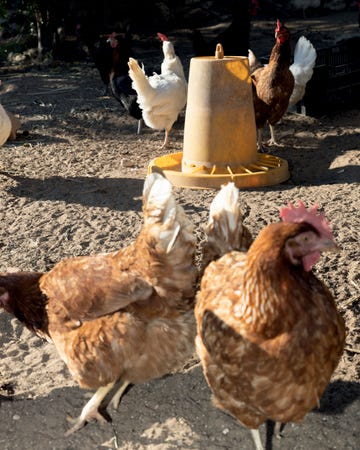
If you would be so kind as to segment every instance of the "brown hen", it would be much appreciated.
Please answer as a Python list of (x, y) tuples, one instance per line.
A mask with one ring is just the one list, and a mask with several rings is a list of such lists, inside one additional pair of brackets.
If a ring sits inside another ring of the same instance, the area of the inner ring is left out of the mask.
[(206, 379), (212, 391), (214, 405), (229, 412), (243, 424), (251, 429), (257, 450), (262, 448), (258, 427), (268, 419), (282, 423), (301, 420), (307, 412), (317, 406), (343, 351), (345, 335), (344, 322), (337, 310), (334, 300), (328, 288), (311, 272), (311, 267), (320, 256), (320, 252), (328, 250), (335, 246), (329, 227), (323, 216), (317, 215), (315, 207), (308, 212), (301, 203), (299, 208), (291, 207), (282, 209), (283, 222), (271, 224), (264, 228), (246, 253), (234, 251), (228, 253), (207, 267), (203, 276), (195, 310), (197, 329), (196, 347), (203, 366)]
[(268, 65), (258, 68), (251, 73), (255, 114), (255, 119), (258, 132), (258, 148), (262, 149), (262, 129), (268, 121), (270, 126), (271, 136), (270, 144), (276, 144), (272, 126), (276, 124), (282, 117), (288, 108), (289, 100), (294, 88), (294, 76), (290, 70), (291, 58), (291, 52), (290, 33), (287, 27), (283, 26), (278, 19), (275, 33), (276, 43), (272, 49)]
[(181, 367), (193, 355), (196, 329), (193, 311), (196, 270), (194, 261), (195, 241), (192, 225), (179, 205), (175, 202), (169, 182), (160, 175), (153, 173), (146, 179), (143, 194), (143, 207), (144, 223), (140, 234), (134, 243), (125, 248), (113, 253), (67, 259), (60, 262), (46, 274), (24, 273), (0, 274), (0, 306), (14, 315), (28, 327), (40, 334), (46, 334), (53, 342), (72, 375), (82, 388), (97, 389), (67, 434), (77, 430), (92, 419), (104, 420), (98, 410), (105, 396), (113, 391), (116, 383), (121, 381), (121, 387), (112, 398), (112, 405), (117, 407), (122, 393), (129, 383), (141, 383), (172, 372)]

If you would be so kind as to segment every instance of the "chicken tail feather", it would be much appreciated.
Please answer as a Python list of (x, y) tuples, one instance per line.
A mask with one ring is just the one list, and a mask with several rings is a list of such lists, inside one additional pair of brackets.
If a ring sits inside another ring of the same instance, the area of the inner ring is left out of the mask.
[(297, 42), (294, 53), (294, 61), (289, 70), (293, 73), (295, 83), (293, 91), (289, 101), (289, 105), (294, 105), (300, 101), (305, 94), (306, 85), (311, 78), (312, 77), (317, 55), (315, 48), (309, 40), (302, 35)]
[(230, 251), (235, 250), (246, 251), (252, 242), (251, 234), (243, 224), (243, 216), (238, 202), (239, 196), (239, 192), (234, 183), (230, 182), (222, 187), (211, 203), (208, 223), (205, 227), (206, 241), (203, 246), (203, 254), (202, 263), (203, 269), (212, 261), (217, 259)]
[(152, 88), (144, 71), (135, 59), (130, 57), (128, 62), (129, 70), (129, 75), (132, 81), (132, 86), (134, 90), (139, 94), (137, 95), (142, 95), (146, 89), (152, 89)]
[(309, 40), (303, 36), (301, 36), (298, 41), (295, 48), (294, 53), (294, 63), (300, 65), (309, 72), (312, 71), (316, 61), (317, 54), (315, 48)]
[(152, 236), (157, 238), (158, 243), (164, 249), (166, 253), (170, 253), (174, 247), (179, 236), (186, 241), (192, 241), (195, 245), (195, 239), (193, 236), (193, 227), (184, 212), (181, 206), (177, 204), (172, 192), (172, 185), (168, 180), (158, 173), (152, 173), (146, 178), (143, 191), (143, 209), (145, 226), (150, 227)]

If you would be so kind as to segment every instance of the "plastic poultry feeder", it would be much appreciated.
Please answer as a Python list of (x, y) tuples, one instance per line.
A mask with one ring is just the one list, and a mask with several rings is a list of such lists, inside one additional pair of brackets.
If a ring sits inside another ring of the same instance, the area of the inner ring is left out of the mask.
[(256, 131), (249, 63), (247, 57), (224, 56), (222, 46), (218, 43), (214, 57), (196, 57), (191, 59), (184, 133), (183, 151), (158, 157), (152, 160), (149, 166), (149, 172), (155, 171), (160, 172), (175, 186), (195, 188), (217, 188), (229, 181), (233, 181), (236, 186), (245, 188), (277, 184), (289, 179), (288, 162), (276, 156), (257, 152)]

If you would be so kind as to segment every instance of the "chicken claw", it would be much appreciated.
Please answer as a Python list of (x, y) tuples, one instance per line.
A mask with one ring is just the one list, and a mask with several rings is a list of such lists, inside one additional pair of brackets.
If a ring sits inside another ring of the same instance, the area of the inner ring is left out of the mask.
[(75, 418), (68, 417), (68, 421), (74, 424), (65, 434), (66, 437), (81, 429), (87, 423), (91, 421), (96, 420), (101, 423), (106, 423), (106, 419), (101, 415), (98, 409), (102, 402), (105, 397), (108, 393), (113, 387), (115, 383), (113, 382), (105, 386), (99, 388), (84, 407), (79, 417)]
[(276, 141), (275, 136), (274, 126), (270, 124), (269, 125), (271, 137), (269, 141), (267, 143), (268, 145), (277, 146), (282, 146), (282, 144), (280, 144)]
[(130, 383), (131, 382), (129, 382), (125, 380), (121, 385), (112, 398), (110, 402), (110, 403), (115, 410), (117, 410), (120, 402), (120, 400), (123, 394)]
[(67, 421), (74, 425), (67, 431), (63, 434), (67, 437), (84, 427), (88, 422), (93, 421), (97, 421), (103, 424), (108, 422), (106, 420), (97, 409), (92, 410), (94, 411), (89, 412), (86, 416), (87, 417), (83, 417), (83, 414), (76, 418), (72, 418), (71, 416), (67, 416)]

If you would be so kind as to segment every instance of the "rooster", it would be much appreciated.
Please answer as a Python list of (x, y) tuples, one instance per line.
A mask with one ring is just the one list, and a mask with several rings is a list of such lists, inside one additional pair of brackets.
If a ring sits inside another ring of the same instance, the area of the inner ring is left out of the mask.
[[(311, 42), (304, 36), (301, 36), (297, 41), (294, 52), (294, 58), (293, 62), (290, 66), (290, 70), (294, 78), (294, 87), (289, 100), (288, 110), (292, 109), (297, 103), (301, 101), (305, 94), (306, 86), (313, 74), (313, 70), (315, 65), (317, 54), (315, 49)], [(248, 54), (250, 74), (263, 65), (258, 60), (253, 52), (249, 49)], [(273, 143), (276, 142), (274, 126), (269, 124)]]
[(168, 146), (169, 138), (169, 133), (180, 112), (185, 107), (187, 96), (187, 85), (182, 64), (179, 58), (175, 53), (173, 45), (164, 34), (158, 33), (158, 37), (161, 39), (164, 59), (161, 65), (161, 73), (147, 77), (135, 59), (130, 58), (128, 63), (129, 67), (129, 75), (133, 82), (132, 85), (138, 96), (137, 100), (141, 108), (145, 124), (151, 128), (156, 129), (165, 129), (165, 138), (161, 148), (162, 149)]
[[(344, 321), (337, 310), (335, 302), (329, 290), (310, 270), (320, 256), (320, 252), (332, 249), (335, 245), (329, 225), (323, 214), (318, 214), (315, 206), (308, 211), (300, 201), (298, 207), (290, 205), (281, 209), (282, 222), (271, 224), (263, 229), (247, 251), (230, 251), (205, 269), (195, 309), (197, 325), (196, 347), (203, 366), (205, 377), (212, 391), (215, 406), (229, 412), (241, 423), (251, 429), (257, 450), (262, 448), (258, 427), (267, 420), (283, 423), (301, 420), (312, 409), (316, 406), (336, 367), (343, 351), (345, 336)], [(223, 225), (217, 228), (224, 234), (218, 238), (230, 243), (229, 238), (240, 225), (236, 225), (242, 214), (234, 215), (231, 211), (237, 207), (227, 208), (227, 192), (223, 188), (218, 195), (212, 215), (220, 219)], [(230, 225), (229, 230), (224, 226), (225, 222)]]
[[(290, 69), (291, 57), (290, 32), (287, 27), (283, 26), (278, 19), (275, 31), (276, 42), (272, 50), (268, 65), (256, 69), (251, 75), (253, 87), (253, 92), (255, 115), (256, 124), (258, 132), (258, 148), (262, 149), (262, 129), (267, 122), (272, 126), (279, 121), (286, 111), (289, 104), (289, 100), (294, 88), (294, 77)], [(275, 137), (271, 126), (271, 138), (270, 143), (276, 145)]]
[(127, 64), (132, 52), (129, 38), (122, 38), (113, 33), (109, 36), (108, 41), (112, 49), (112, 63), (109, 75), (109, 84), (112, 95), (116, 98), (131, 117), (135, 118), (138, 122), (137, 134), (141, 134), (142, 122), (142, 112), (137, 102), (137, 93), (132, 87), (132, 82), (128, 73), (128, 66)]
[(46, 273), (21, 272), (0, 274), (0, 307), (13, 314), (26, 326), (41, 336), (45, 336), (53, 342), (72, 375), (82, 388), (97, 390), (66, 434), (70, 435), (91, 420), (105, 421), (98, 410), (107, 393), (113, 395), (111, 402), (116, 409), (122, 394), (129, 383), (142, 383), (177, 370), (193, 355), (195, 334), (194, 304), (195, 284), (197, 273), (194, 260), (195, 242), (193, 227), (182, 208), (175, 202), (170, 183), (159, 174), (153, 173), (145, 181), (143, 192), (143, 206), (144, 224), (136, 241), (128, 247), (112, 253), (66, 259), (55, 265), (53, 269)]

